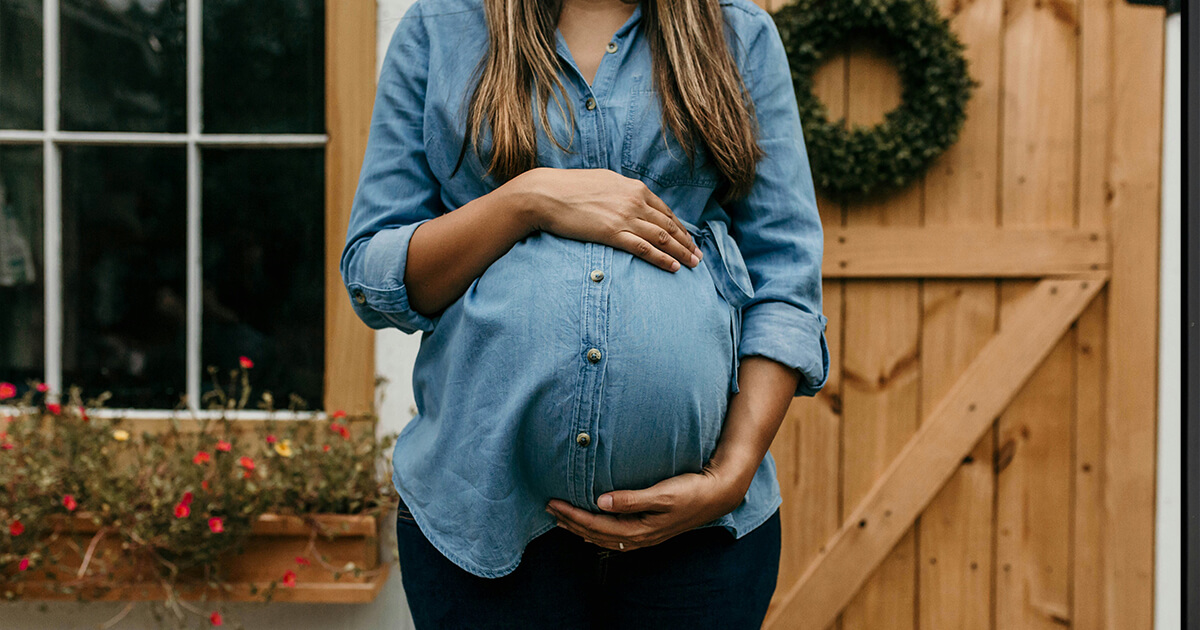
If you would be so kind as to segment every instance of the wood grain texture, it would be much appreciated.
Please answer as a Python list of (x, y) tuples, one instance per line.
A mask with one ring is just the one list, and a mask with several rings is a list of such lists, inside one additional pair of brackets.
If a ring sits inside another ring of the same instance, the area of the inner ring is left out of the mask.
[[(839, 526), (840, 487), (839, 462), (841, 427), (840, 377), (842, 291), (840, 281), (827, 281), (824, 287), (824, 310), (828, 318), (826, 334), (832, 359), (829, 379), (817, 397), (795, 397), (771, 449), (776, 462), (783, 503), (781, 507), (782, 545), (778, 584), (793, 584)], [(776, 606), (781, 593), (778, 589), (771, 605)]]
[[(1056, 343), (1052, 351), (1001, 416), (998, 425), (995, 599), (993, 603), (997, 630), (1058, 629), (1070, 623), (1072, 455), (1074, 376), (1073, 363), (1074, 335), (1071, 331)], [(1000, 217), (1003, 229), (1069, 229), (1075, 227), (1076, 201), (1078, 50), (1078, 4), (1076, 0), (1017, 0), (1008, 2), (1004, 28), (1004, 92), (1011, 97), (1003, 102), (1004, 139)], [(1000, 328), (1009, 327), (1008, 314), (1022, 295), (1035, 287), (1032, 281), (1002, 282)]]
[[(1033, 278), (1106, 270), (1109, 266), (1109, 243), (1103, 231), (1068, 228), (1048, 229), (1001, 229), (993, 227), (950, 227), (933, 226), (924, 228), (886, 227), (852, 227), (826, 230), (823, 272), (826, 278)], [(1069, 215), (1073, 210), (1071, 206), (1063, 206), (1063, 212)]]
[[(841, 449), (843, 428), (842, 379), (845, 281), (831, 279), (823, 283), (823, 310), (828, 319), (826, 332), (831, 358), (829, 379), (816, 398), (795, 398), (772, 447), (783, 498), (781, 509), (782, 541), (780, 568), (777, 585), (793, 585), (841, 522), (843, 500), (841, 483), (842, 473)], [(814, 75), (814, 91), (835, 119), (845, 115), (847, 88), (847, 60), (844, 54), (835, 56), (820, 67)], [(817, 205), (825, 231), (844, 226), (845, 205), (830, 200), (817, 192)], [(778, 587), (768, 611), (777, 605), (784, 589)]]
[[(1073, 472), (1075, 487), (1073, 508), (1072, 625), (1079, 630), (1105, 630), (1105, 562), (1104, 553), (1105, 387), (1107, 356), (1106, 339), (1108, 292), (1107, 287), (1081, 316), (1076, 326), (1075, 373), (1076, 404)], [(1082, 0), (1080, 17), (1080, 67), (1079, 200), (1077, 224), (1080, 229), (1108, 232), (1109, 164), (1111, 149), (1109, 130), (1110, 100), (1116, 87), (1111, 83), (1113, 57), (1111, 22), (1114, 0)]]
[[(839, 334), (830, 384), (816, 400), (797, 400), (774, 448), (788, 507), (779, 585), (767, 621), (771, 627), (899, 628), (1149, 628), (1152, 622), (1158, 233), (1161, 155), (1163, 9), (1110, 0), (936, 0), (965, 44), (971, 75), (981, 82), (968, 104), (968, 118), (958, 141), (936, 160), (921, 182), (850, 206), (817, 200), (825, 229), (824, 283), (831, 334)], [(822, 545), (818, 534), (839, 522), (883, 476), (902, 434), (914, 431), (988, 346), (988, 326), (1006, 328), (1017, 306), (1042, 278), (1099, 274), (1112, 280), (1052, 345), (1026, 384), (971, 447), (910, 530), (900, 533), (858, 585), (836, 584), (844, 576), (825, 568), (824, 586), (850, 595), (828, 619), (828, 592), (797, 606), (793, 592), (812, 577), (814, 548), (821, 564), (843, 535), (841, 528)], [(814, 88), (834, 119), (870, 126), (898, 103), (899, 86), (885, 56), (854, 39), (816, 71)], [(828, 484), (837, 481), (841, 495), (835, 506)], [(789, 0), (761, 0), (772, 11)]]
[(851, 601), (862, 601), (864, 583), (873, 578), (881, 564), (896, 553), (896, 545), (909, 537), (913, 523), (992, 424), (992, 419), (1006, 408), (1106, 281), (1103, 277), (1043, 280), (1011, 305), (1006, 321), (927, 416), (921, 426), (856, 505), (818, 559), (813, 562), (767, 620), (766, 627), (823, 628)]
[[(844, 385), (843, 492), (846, 505), (857, 505), (912, 436), (920, 423), (919, 392), (920, 283), (915, 280), (847, 281), (845, 318)], [(906, 630), (916, 626), (916, 598), (915, 535), (911, 530), (896, 545), (846, 607), (841, 618), (843, 630)], [(850, 125), (874, 125), (899, 104), (900, 85), (892, 64), (872, 42), (859, 38), (850, 40), (847, 121)], [(923, 181), (919, 179), (900, 190), (846, 205), (846, 227), (917, 228), (921, 222)]]
[[(992, 463), (995, 437), (994, 426), (989, 428), (922, 514), (918, 536), (918, 626), (923, 630), (991, 630), (992, 551), (995, 532), (993, 502), (995, 487)], [(997, 231), (999, 176), (1002, 5), (998, 3), (940, 0), (939, 10), (966, 47), (965, 54), (972, 77), (980, 82), (967, 106), (967, 117), (958, 142), (937, 160), (926, 176), (924, 228), (953, 228)], [(922, 413), (940, 400), (996, 331), (996, 283), (999, 267), (975, 281), (925, 281), (922, 299)], [(960, 270), (985, 257), (977, 254), (990, 246), (975, 241), (972, 253), (953, 264), (943, 261), (942, 267)], [(1005, 250), (1024, 255), (1030, 249), (1018, 244)], [(942, 243), (960, 243), (968, 239), (953, 234)], [(1016, 269), (1020, 264), (1007, 263), (1001, 268)], [(1056, 253), (1064, 250), (1059, 246), (1050, 246)], [(940, 251), (944, 244), (930, 248)]]
[(1114, 49), (1109, 134), (1112, 143), (1109, 170), (1112, 197), (1107, 210), (1112, 231), (1112, 285), (1109, 292), (1107, 340), (1104, 537), (1105, 612), (1108, 629), (1149, 630), (1153, 625), (1154, 539), (1158, 356), (1159, 248), (1163, 82), (1164, 8), (1114, 3), (1111, 29)]
[(353, 311), (338, 267), (348, 228), (350, 211), (367, 142), (375, 92), (376, 3), (368, 0), (348, 0), (327, 3), (325, 17), (326, 39), (326, 119), (328, 138), (326, 150), (325, 291), (325, 352), (324, 409), (359, 413), (373, 410), (375, 389), (374, 331), (363, 324)]

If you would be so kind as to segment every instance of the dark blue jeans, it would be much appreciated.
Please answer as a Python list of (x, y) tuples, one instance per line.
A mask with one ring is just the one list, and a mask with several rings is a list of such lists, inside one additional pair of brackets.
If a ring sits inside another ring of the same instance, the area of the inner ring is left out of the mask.
[(527, 547), (517, 568), (511, 574), (492, 579), (475, 576), (452, 563), (428, 542), (401, 501), (397, 526), (399, 559), (402, 582), (417, 630), (475, 628), (554, 629), (642, 628), (701, 630), (708, 628), (734, 630), (760, 629), (776, 585), (781, 545), (780, 517), (778, 509), (768, 520), (738, 540), (721, 526), (689, 530), (657, 545), (626, 551), (613, 551), (590, 543), (559, 526), (534, 539)]

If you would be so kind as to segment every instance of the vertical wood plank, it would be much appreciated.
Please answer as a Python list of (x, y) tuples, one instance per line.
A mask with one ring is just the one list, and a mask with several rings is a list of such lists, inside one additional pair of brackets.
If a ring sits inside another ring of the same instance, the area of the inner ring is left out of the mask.
[(831, 355), (830, 376), (824, 388), (815, 398), (801, 397), (794, 399), (787, 416), (771, 448), (776, 464), (783, 501), (781, 508), (782, 546), (778, 585), (769, 612), (797, 580), (840, 524), (839, 503), (839, 448), (841, 432), (840, 395), (842, 281), (827, 281), (824, 285), (823, 308), (828, 318), (826, 333)]
[[(990, 610), (994, 521), (993, 430), (988, 432), (923, 513), (919, 530), (919, 627), (923, 630), (987, 630), (991, 626)], [(947, 150), (926, 176), (924, 225), (995, 226), (997, 221), (999, 176), (999, 113), (1002, 0), (964, 4), (955, 0), (940, 0), (938, 7), (965, 46), (971, 75), (980, 82), (968, 105), (968, 116), (958, 142)], [(995, 281), (951, 282), (925, 282), (921, 355), (922, 381), (922, 414), (929, 413), (996, 330), (996, 285)]]
[[(995, 619), (998, 630), (1058, 628), (1070, 623), (1070, 562), (1072, 475), (1073, 362), (1074, 330), (1062, 338), (999, 420), (998, 431), (997, 526)], [(1015, 0), (1009, 3), (1004, 32), (1003, 168), (1001, 222), (1004, 227), (1067, 227), (1075, 225), (1077, 54), (1078, 4), (1072, 0), (1049, 3), (1033, 0)], [(1006, 326), (1004, 314), (1013, 301), (1033, 286), (1028, 282), (1003, 282), (1000, 327)]]
[[(918, 351), (921, 313), (919, 281), (846, 281), (844, 372), (844, 505), (853, 506), (859, 502), (919, 426), (920, 369)], [(914, 529), (910, 529), (846, 608), (841, 618), (844, 630), (910, 629), (916, 625), (916, 539)], [(852, 42), (849, 65), (847, 122), (852, 125), (874, 125), (899, 104), (900, 84), (891, 62), (862, 39)], [(923, 183), (920, 179), (901, 190), (846, 205), (847, 226), (874, 225), (920, 226)]]
[(359, 320), (351, 307), (340, 275), (339, 262), (347, 231), (351, 206), (366, 146), (375, 91), (376, 3), (368, 0), (352, 0), (348, 2), (327, 2), (325, 15), (326, 41), (326, 120), (328, 139), (326, 150), (325, 294), (325, 350), (324, 409), (342, 409), (350, 413), (361, 413), (373, 410), (375, 386), (374, 332)]
[[(1104, 443), (1106, 336), (1106, 306), (1108, 295), (1107, 287), (1078, 319), (1076, 331), (1076, 413), (1074, 477), (1076, 494), (1073, 509), (1072, 623), (1079, 630), (1105, 630), (1104, 557)], [(1081, 4), (1080, 52), (1080, 149), (1078, 226), (1107, 233), (1108, 166), (1110, 157), (1109, 104), (1113, 89), (1111, 77), (1113, 55), (1111, 35), (1112, 0), (1083, 0)]]
[(1112, 234), (1112, 279), (1109, 289), (1106, 399), (1104, 548), (1107, 628), (1126, 630), (1151, 629), (1153, 620), (1155, 485), (1156, 460), (1159, 240), (1164, 49), (1164, 8), (1114, 3), (1112, 19), (1113, 57), (1111, 114), (1110, 199), (1108, 210)]
[[(828, 319), (826, 334), (831, 356), (830, 377), (816, 399), (800, 398), (794, 401), (772, 446), (783, 499), (781, 511), (782, 545), (778, 587), (768, 613), (797, 579), (840, 524), (842, 516), (840, 454), (842, 426), (842, 382), (841, 378), (844, 282), (838, 279), (823, 282), (823, 310)], [(831, 117), (837, 118), (845, 115), (847, 58), (841, 54), (832, 56), (814, 75), (814, 93), (825, 103)], [(823, 225), (827, 228), (843, 226), (844, 206), (818, 193), (817, 203)], [(786, 4), (781, 0), (775, 0), (773, 11)]]
[(1072, 616), (1073, 626), (1081, 630), (1102, 630), (1108, 627), (1104, 620), (1104, 482), (1104, 414), (1105, 404), (1104, 385), (1106, 360), (1105, 351), (1107, 286), (1081, 315), (1076, 325), (1076, 418), (1074, 475), (1075, 483), (1073, 549), (1073, 567)]

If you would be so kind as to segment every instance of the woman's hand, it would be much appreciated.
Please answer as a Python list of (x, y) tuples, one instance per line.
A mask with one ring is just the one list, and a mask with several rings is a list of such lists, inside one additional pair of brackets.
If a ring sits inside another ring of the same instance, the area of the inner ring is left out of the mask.
[(541, 167), (523, 173), (509, 183), (517, 185), (531, 204), (531, 222), (533, 228), (576, 240), (601, 243), (630, 253), (668, 271), (678, 271), (681, 263), (695, 268), (703, 255), (689, 233), (667, 205), (640, 180), (627, 177), (608, 169), (560, 169)]
[(598, 500), (599, 507), (613, 514), (595, 514), (555, 498), (549, 502), (547, 510), (558, 519), (559, 525), (580, 536), (589, 542), (613, 550), (627, 551), (660, 543), (678, 534), (714, 520), (730, 512), (740, 504), (749, 489), (713, 468), (705, 467), (701, 473), (686, 473), (669, 478), (643, 490), (620, 490), (604, 493)]

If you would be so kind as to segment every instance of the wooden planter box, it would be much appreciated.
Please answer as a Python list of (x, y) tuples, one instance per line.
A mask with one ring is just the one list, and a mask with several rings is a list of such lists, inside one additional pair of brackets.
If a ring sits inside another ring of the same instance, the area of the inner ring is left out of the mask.
[[(316, 555), (309, 551), (314, 528), (303, 517), (264, 514), (257, 519), (241, 553), (230, 553), (220, 564), (230, 591), (208, 586), (198, 573), (193, 581), (180, 577), (175, 588), (185, 600), (261, 601), (272, 581), (278, 582), (271, 601), (314, 603), (367, 603), (374, 600), (388, 577), (388, 565), (379, 559), (379, 522), (375, 517), (325, 514), (310, 515), (323, 532), (315, 538)], [(23, 600), (73, 600), (81, 598), (92, 601), (145, 601), (166, 599), (166, 589), (141, 567), (152, 566), (153, 559), (136, 557), (133, 551), (122, 549), (119, 535), (106, 535), (99, 540), (93, 553), (94, 561), (104, 560), (112, 569), (113, 581), (98, 586), (93, 583), (78, 588), (76, 593), (60, 593), (53, 588), (74, 580), (87, 548), (99, 528), (83, 514), (66, 520), (63, 536), (53, 543), (60, 560), (59, 566), (34, 568), (18, 582), (0, 587), (18, 593)], [(333, 567), (342, 568), (350, 563), (367, 573), (356, 577), (353, 571), (342, 571), (336, 580), (335, 571), (320, 563), (321, 555)], [(285, 587), (281, 578), (289, 568), (296, 573), (296, 586)], [(298, 555), (308, 558), (311, 564), (303, 567), (296, 562)]]

